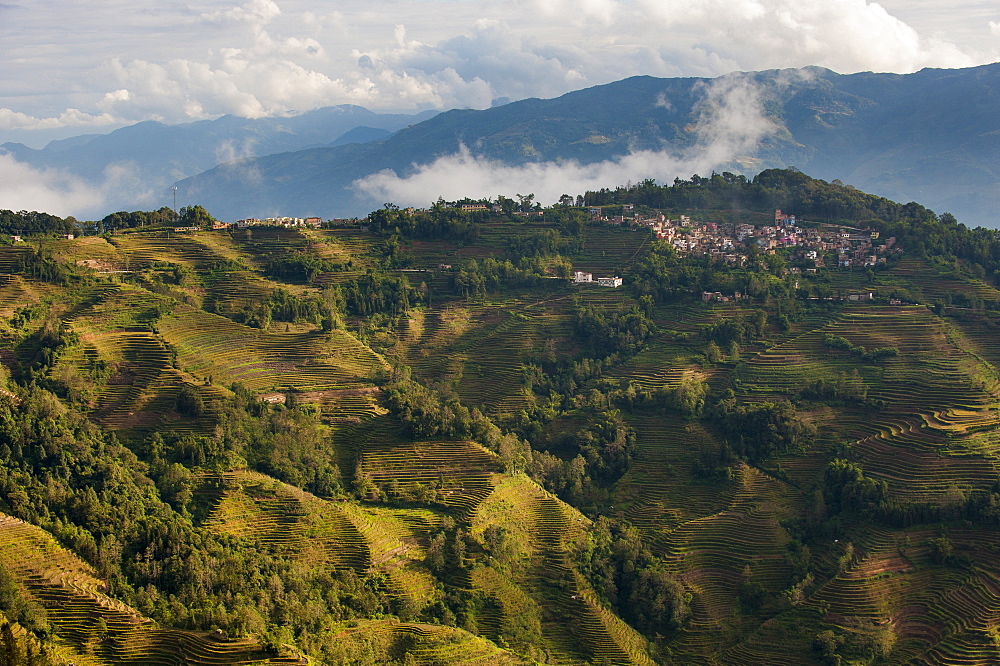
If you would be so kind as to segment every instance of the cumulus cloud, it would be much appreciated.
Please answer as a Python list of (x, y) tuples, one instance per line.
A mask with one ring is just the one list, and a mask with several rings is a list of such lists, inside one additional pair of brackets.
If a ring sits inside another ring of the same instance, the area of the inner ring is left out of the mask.
[[(0, 56), (0, 70), (6, 74), (0, 104), (9, 110), (0, 129), (79, 123), (78, 113), (104, 119), (104, 113), (122, 122), (152, 118), (175, 123), (230, 113), (250, 117), (282, 115), (332, 104), (351, 103), (378, 109), (487, 107), (497, 98), (548, 97), (634, 75), (715, 77), (732, 71), (821, 65), (844, 73), (864, 70), (910, 72), (926, 66), (957, 67), (999, 60), (996, 15), (983, 15), (984, 2), (969, 0), (956, 9), (922, 1), (921, 25), (929, 25), (926, 12), (947, 13), (949, 32), (916, 29), (883, 3), (860, 0), (490, 0), (424, 0), (419, 3), (386, 3), (380, 0), (345, 0), (324, 14), (306, 0), (202, 0), (195, 9), (183, 3), (157, 4), (119, 0), (94, 0), (84, 12), (60, 6), (60, 21), (48, 5), (22, 6), (0, 30), (0, 38), (8, 48)], [(970, 29), (960, 35), (952, 29), (967, 12)], [(65, 95), (50, 95), (52, 89), (66, 90)]]
[[(486, 108), (493, 98), (551, 97), (571, 90), (639, 74), (717, 76), (728, 72), (819, 65), (845, 73), (864, 70), (910, 72), (926, 67), (963, 67), (986, 61), (990, 55), (968, 53), (937, 35), (924, 36), (879, 5), (861, 0), (641, 0), (510, 0), (492, 5), (498, 16), (478, 19), (455, 36), (435, 41), (418, 38), (418, 29), (396, 25), (390, 45), (354, 51), (366, 69), (408, 76), (431, 92), (430, 101), (438, 105)], [(532, 26), (515, 16), (515, 10), (532, 19)], [(371, 94), (378, 100), (380, 91), (377, 80)]]
[(520, 165), (509, 165), (475, 155), (465, 145), (455, 154), (439, 158), (429, 164), (413, 165), (413, 173), (402, 176), (388, 169), (354, 182), (354, 189), (378, 201), (390, 201), (402, 205), (422, 206), (439, 196), (449, 201), (465, 197), (480, 198), (531, 191), (544, 203), (556, 202), (562, 194), (575, 194), (627, 181), (637, 182), (649, 178), (665, 181), (695, 173), (706, 173), (749, 157), (762, 141), (775, 132), (776, 126), (764, 115), (763, 104), (768, 92), (760, 89), (745, 75), (730, 75), (701, 88), (702, 97), (695, 110), (694, 144), (685, 150), (635, 151), (621, 157), (592, 164), (543, 162)]

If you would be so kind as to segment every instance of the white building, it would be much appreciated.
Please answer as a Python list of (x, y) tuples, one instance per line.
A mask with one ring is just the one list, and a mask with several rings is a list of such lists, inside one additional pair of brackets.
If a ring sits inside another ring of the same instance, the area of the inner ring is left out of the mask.
[(575, 284), (586, 283), (593, 283), (593, 274), (580, 271), (575, 271), (573, 274), (573, 280)]
[(614, 276), (616, 277), (602, 277), (597, 279), (598, 285), (600, 286), (616, 288), (623, 284), (623, 279), (620, 277)]

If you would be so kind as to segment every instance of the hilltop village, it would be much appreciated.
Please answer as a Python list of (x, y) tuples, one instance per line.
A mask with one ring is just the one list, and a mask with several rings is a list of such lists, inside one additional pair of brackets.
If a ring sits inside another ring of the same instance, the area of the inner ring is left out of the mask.
[[(758, 253), (772, 254), (781, 249), (793, 249), (790, 258), (803, 265), (790, 268), (791, 273), (814, 272), (819, 268), (834, 265), (842, 268), (861, 267), (867, 268), (886, 263), (888, 255), (893, 252), (900, 253), (894, 236), (881, 241), (879, 232), (855, 228), (803, 221), (799, 223), (794, 216), (775, 209), (773, 224), (761, 226), (745, 223), (723, 224), (693, 220), (689, 216), (681, 215), (674, 221), (661, 214), (650, 217), (604, 216), (601, 208), (593, 207), (589, 209), (591, 219), (624, 225), (650, 228), (657, 238), (666, 241), (681, 255), (688, 256), (710, 255), (735, 265), (743, 265), (754, 247)], [(635, 210), (629, 203), (622, 206), (623, 213), (631, 213)]]
[[(650, 229), (657, 239), (665, 241), (681, 256), (710, 256), (738, 266), (745, 265), (750, 252), (773, 254), (780, 250), (793, 250), (789, 258), (794, 265), (788, 270), (792, 273), (812, 272), (828, 266), (872, 268), (885, 263), (890, 254), (902, 252), (893, 236), (882, 240), (878, 231), (799, 220), (793, 215), (775, 209), (773, 224), (759, 226), (747, 223), (730, 223), (702, 222), (682, 214), (673, 220), (662, 213), (644, 217), (636, 212), (633, 204), (612, 207), (622, 214), (608, 215), (603, 207), (589, 207), (587, 211), (591, 222)], [(212, 229), (245, 228), (252, 226), (306, 227), (319, 228), (325, 224), (321, 218), (274, 217), (242, 219), (232, 223), (215, 222)], [(619, 278), (595, 278), (585, 273), (575, 272), (572, 280), (578, 283), (592, 282), (614, 287), (622, 285)], [(495, 214), (503, 214), (501, 206), (464, 204), (453, 206), (465, 213), (490, 211)], [(363, 220), (351, 219), (330, 219), (327, 223), (332, 226), (363, 225)], [(545, 210), (512, 213), (518, 217), (544, 218)], [(175, 232), (196, 232), (199, 227), (175, 227)], [(404, 212), (411, 215), (428, 211), (408, 208)]]
[[(489, 223), (501, 217), (520, 220), (527, 224), (544, 224), (558, 220), (569, 214), (593, 224), (649, 231), (652, 237), (667, 244), (681, 257), (706, 257), (736, 267), (744, 267), (752, 256), (780, 254), (785, 262), (784, 275), (814, 274), (825, 268), (872, 270), (886, 264), (889, 257), (903, 253), (895, 237), (882, 238), (880, 232), (861, 227), (810, 221), (776, 208), (766, 224), (735, 221), (730, 222), (698, 220), (696, 213), (669, 216), (661, 211), (628, 203), (608, 206), (573, 206), (563, 202), (548, 208), (539, 205), (515, 207), (489, 202), (441, 202), (430, 209), (405, 208), (397, 212), (410, 220), (439, 216)], [(172, 227), (175, 233), (191, 233), (205, 230), (246, 229), (252, 227), (270, 227), (287, 229), (351, 227), (366, 232), (373, 219), (341, 218), (325, 220), (320, 217), (293, 217), (242, 218), (231, 223), (214, 220), (198, 225)], [(623, 285), (624, 279), (618, 275), (599, 276), (578, 268), (567, 275), (573, 284), (615, 288)], [(739, 300), (740, 294), (724, 295), (717, 292), (704, 292), (702, 300)], [(451, 270), (451, 263), (440, 263), (437, 270)]]
[[(588, 208), (591, 221), (640, 228), (649, 228), (656, 238), (666, 242), (681, 256), (709, 256), (735, 266), (744, 266), (751, 253), (773, 254), (783, 249), (793, 265), (786, 270), (792, 274), (817, 273), (818, 269), (830, 266), (842, 268), (873, 268), (886, 263), (889, 254), (902, 252), (893, 236), (882, 241), (878, 231), (809, 222), (797, 223), (796, 216), (783, 213), (779, 208), (774, 211), (774, 224), (758, 226), (747, 223), (722, 224), (713, 222), (699, 222), (684, 214), (673, 220), (661, 213), (646, 217), (636, 215), (633, 204), (624, 204), (620, 215), (608, 216), (600, 206)], [(619, 287), (623, 282), (619, 276), (595, 278), (590, 272), (574, 271), (572, 281), (577, 284), (594, 283), (604, 287)], [(718, 292), (703, 292), (703, 300), (728, 300), (741, 298), (738, 293), (729, 298)]]

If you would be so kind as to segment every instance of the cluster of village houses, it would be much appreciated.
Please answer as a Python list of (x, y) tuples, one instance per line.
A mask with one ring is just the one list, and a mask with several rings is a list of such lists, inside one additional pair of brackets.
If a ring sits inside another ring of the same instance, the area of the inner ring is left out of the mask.
[[(780, 209), (775, 211), (773, 225), (699, 223), (682, 214), (677, 220), (672, 220), (661, 214), (650, 218), (620, 216), (606, 221), (650, 228), (658, 239), (668, 242), (681, 254), (694, 256), (711, 255), (740, 266), (747, 260), (746, 246), (752, 242), (764, 253), (774, 253), (777, 249), (796, 248), (795, 258), (813, 261), (813, 266), (805, 270), (812, 272), (823, 267), (826, 255), (836, 254), (838, 267), (872, 267), (885, 263), (888, 253), (900, 251), (894, 247), (896, 239), (891, 237), (878, 244), (879, 233), (828, 225), (806, 228), (799, 226), (794, 215), (785, 214)], [(631, 213), (635, 209), (629, 204), (624, 204), (622, 213)], [(600, 216), (601, 208), (590, 208), (591, 217)], [(801, 272), (793, 267), (792, 272)]]
[(287, 228), (308, 227), (319, 228), (323, 221), (320, 217), (296, 218), (298, 217), (273, 217), (264, 219), (250, 218), (238, 220), (231, 224), (223, 223), (219, 223), (213, 224), (213, 229), (238, 228), (245, 228), (253, 226), (275, 226)]
[[(889, 238), (879, 243), (879, 233), (827, 225), (803, 227), (798, 225), (795, 216), (775, 210), (773, 225), (699, 223), (682, 214), (674, 221), (661, 214), (648, 218), (636, 217), (633, 204), (623, 204), (621, 216), (606, 217), (600, 207), (589, 208), (591, 219), (629, 226), (650, 228), (657, 238), (671, 244), (680, 255), (691, 256), (711, 255), (734, 265), (743, 265), (748, 257), (747, 247), (752, 243), (764, 254), (774, 254), (778, 249), (795, 248), (793, 258), (803, 260), (807, 267), (793, 267), (788, 270), (792, 273), (816, 273), (817, 269), (825, 266), (826, 257), (836, 254), (838, 268), (873, 267), (886, 263), (888, 253), (901, 251), (895, 244), (896, 238)], [(594, 279), (591, 273), (576, 271), (573, 275), (573, 283), (596, 283), (602, 286), (615, 287), (622, 285), (621, 278), (614, 277)], [(725, 296), (719, 293), (703, 293), (703, 300), (738, 300), (741, 295)]]
[[(320, 228), (324, 222), (321, 217), (308, 217), (304, 218), (292, 217), (270, 217), (261, 219), (255, 218), (241, 219), (231, 223), (221, 222), (214, 222), (211, 227), (213, 230), (240, 229), (256, 226), (291, 228)], [(193, 232), (201, 230), (201, 227), (174, 227), (174, 232)], [(336, 224), (357, 223), (355, 218), (349, 219), (332, 219), (332, 223)]]

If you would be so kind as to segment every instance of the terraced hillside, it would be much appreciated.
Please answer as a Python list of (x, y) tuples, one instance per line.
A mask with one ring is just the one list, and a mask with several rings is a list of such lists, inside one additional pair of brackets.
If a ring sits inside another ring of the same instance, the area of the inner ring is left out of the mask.
[(0, 565), (12, 574), (31, 599), (41, 607), (54, 638), (54, 657), (66, 663), (97, 664), (142, 664), (146, 663), (189, 664), (228, 664), (297, 663), (300, 655), (286, 651), (284, 656), (266, 652), (255, 640), (228, 640), (216, 634), (183, 631), (160, 627), (131, 608), (105, 595), (107, 584), (98, 578), (94, 569), (69, 551), (56, 544), (49, 534), (38, 528), (0, 513)]
[(411, 313), (400, 336), (399, 357), (423, 380), (445, 386), (456, 392), (465, 403), (479, 407), (499, 417), (516, 413), (528, 405), (529, 400), (523, 389), (523, 366), (529, 357), (542, 354), (546, 344), (564, 346), (570, 323), (566, 310), (566, 296), (535, 302), (516, 302), (507, 307), (445, 307)]
[(499, 460), (475, 442), (457, 441), (383, 442), (370, 440), (362, 450), (356, 474), (366, 475), (385, 493), (402, 493), (417, 496), (427, 492), (429, 499), (462, 517), (471, 515), (492, 490), (491, 474), (500, 468)]
[(721, 493), (715, 484), (697, 478), (692, 472), (692, 463), (700, 455), (717, 451), (720, 443), (717, 437), (701, 424), (688, 422), (674, 415), (652, 414), (635, 414), (629, 421), (636, 430), (639, 449), (634, 463), (627, 473), (617, 484), (615, 491), (616, 502), (625, 508), (625, 516), (635, 525), (646, 531), (655, 542), (661, 544), (675, 527), (692, 520), (712, 515), (724, 509), (731, 498), (732, 490)]
[[(837, 322), (797, 337), (748, 361), (744, 385), (756, 395), (792, 395), (812, 378), (846, 375), (857, 369), (868, 387), (868, 396), (880, 402), (881, 408), (874, 414), (845, 414), (827, 424), (834, 432), (853, 441), (852, 450), (865, 467), (888, 480), (892, 494), (909, 501), (925, 501), (945, 495), (954, 485), (987, 488), (996, 480), (996, 463), (962, 445), (982, 429), (992, 429), (998, 423), (994, 406), (998, 389), (996, 370), (982, 362), (979, 357), (960, 347), (947, 325), (921, 306), (894, 308), (860, 308), (845, 311)], [(856, 353), (835, 351), (822, 343), (828, 334), (846, 339), (856, 346), (898, 348), (898, 356), (876, 364), (860, 363)]]
[(360, 622), (338, 628), (337, 638), (341, 643), (341, 658), (343, 663), (375, 653), (382, 655), (387, 659), (403, 655), (418, 663), (444, 663), (462, 666), (513, 665), (531, 664), (536, 662), (512, 652), (498, 648), (495, 644), (456, 628), (420, 623), (403, 623), (391, 620)]
[(427, 531), (439, 522), (439, 516), (428, 510), (412, 509), (363, 508), (349, 503), (325, 500), (261, 474), (249, 472), (228, 472), (221, 475), (206, 475), (200, 492), (212, 498), (213, 507), (203, 525), (211, 531), (243, 539), (288, 557), (293, 557), (309, 568), (350, 570), (362, 577), (377, 573), (386, 576), (388, 590), (419, 610), (439, 597), (433, 577), (423, 564)]
[(217, 383), (226, 384), (239, 382), (254, 390), (285, 388), (312, 390), (344, 388), (367, 383), (374, 372), (384, 366), (380, 358), (345, 331), (294, 333), (268, 333), (241, 325), (223, 317), (185, 306), (179, 305), (172, 314), (161, 319), (157, 326), (158, 332), (177, 354), (177, 364), (199, 377), (210, 377)]
[[(164, 426), (178, 417), (175, 407), (177, 396), (183, 386), (189, 386), (209, 403), (221, 395), (217, 387), (204, 386), (174, 366), (172, 352), (152, 330), (153, 322), (173, 306), (169, 300), (146, 291), (118, 284), (95, 287), (62, 318), (60, 326), (70, 343), (65, 345), (52, 372), (53, 378), (64, 383), (75, 399), (87, 405), (93, 419), (109, 429), (150, 429)], [(205, 426), (204, 422), (183, 424), (180, 430), (193, 431)]]
[(893, 274), (901, 278), (927, 303), (941, 301), (950, 304), (956, 300), (960, 301), (954, 305), (965, 306), (971, 305), (971, 300), (975, 300), (995, 310), (1000, 304), (1000, 291), (978, 279), (957, 275), (952, 271), (947, 271), (934, 267), (925, 260), (914, 257), (908, 257), (901, 260), (893, 270)]
[(574, 269), (592, 273), (595, 277), (619, 275), (627, 271), (628, 267), (640, 256), (642, 249), (653, 240), (647, 229), (626, 229), (612, 228), (605, 231), (589, 234), (585, 240), (582, 254), (574, 260)]
[[(987, 236), (927, 259), (894, 246), (875, 267), (818, 267), (795, 247), (744, 247), (745, 262), (679, 255), (643, 229), (553, 222), (554, 214), (452, 229), (352, 227), (294, 230), (273, 228), (185, 233), (140, 230), (106, 237), (40, 238), (0, 250), (0, 614), (23, 621), (13, 635), (67, 663), (312, 663), (459, 664), (1000, 664), (1000, 313)], [(577, 285), (556, 277), (569, 269), (625, 277), (625, 286)], [(704, 213), (711, 222), (771, 221), (774, 212), (721, 209)], [(740, 299), (702, 302), (704, 290), (744, 294)], [(843, 248), (844, 232), (836, 225), (827, 253)]]
[(648, 644), (641, 636), (602, 605), (589, 585), (573, 567), (572, 552), (586, 536), (587, 519), (524, 477), (513, 477), (499, 482), (493, 494), (481, 507), (473, 529), (480, 530), (491, 524), (502, 524), (516, 534), (523, 550), (511, 578), (490, 568), (475, 571), (473, 581), (475, 586), (488, 594), (495, 604), (496, 614), (489, 626), (488, 635), (502, 636), (508, 626), (517, 624), (519, 616), (526, 608), (540, 614), (541, 633), (547, 643), (549, 656), (557, 663), (653, 664), (647, 654)]

